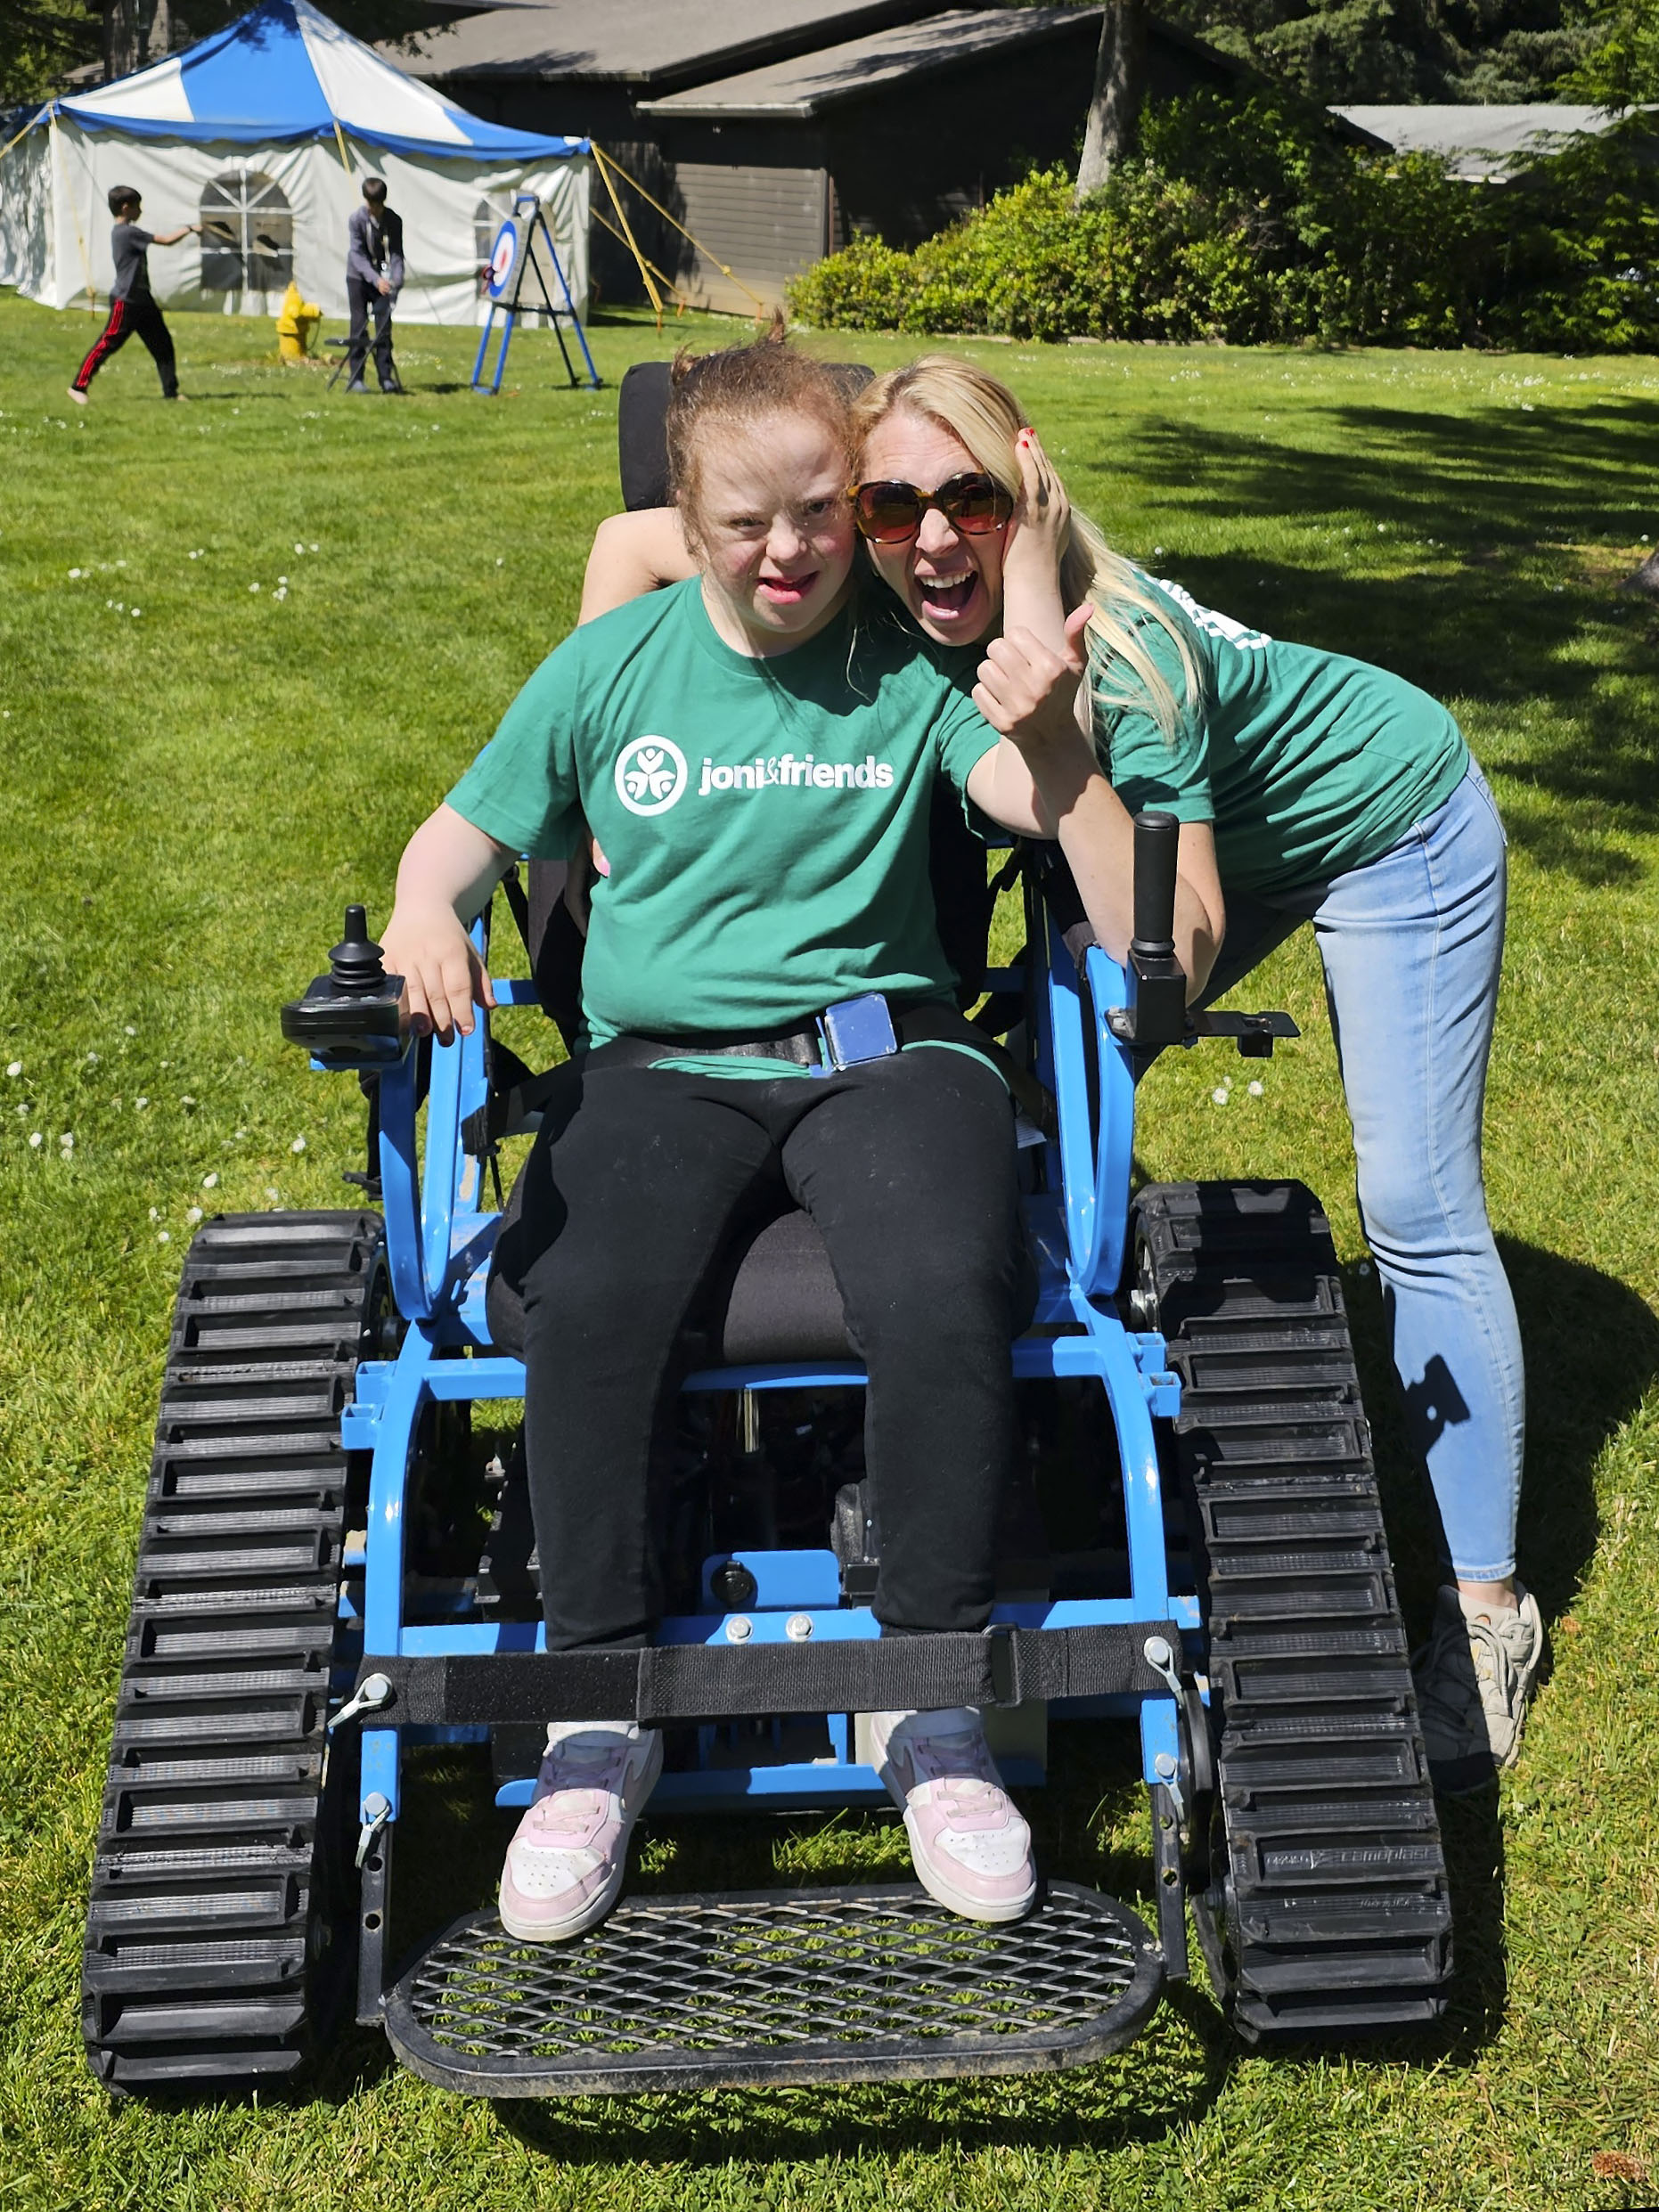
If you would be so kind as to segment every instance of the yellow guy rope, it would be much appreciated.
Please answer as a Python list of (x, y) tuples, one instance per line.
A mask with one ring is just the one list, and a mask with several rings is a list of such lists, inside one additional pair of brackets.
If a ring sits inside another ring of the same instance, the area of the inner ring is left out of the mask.
[(50, 118), (52, 109), (49, 103), (31, 116), (23, 127), (4, 148), (0, 148), (0, 159), (4, 159), (43, 118)]
[(609, 159), (596, 143), (590, 140), (590, 146), (609, 194), (626, 243), (636, 262), (655, 312), (657, 330), (661, 332), (664, 303), (650, 273), (650, 266), (640, 249), (609, 173), (610, 165)]
[(331, 112), (331, 118), (341, 160), (348, 179), (353, 174), (345, 139), (339, 118)]
[[(672, 279), (656, 265), (639, 254), (636, 248), (631, 248), (638, 260), (661, 281), (675, 300), (677, 316), (684, 314), (690, 303)], [(631, 246), (631, 241), (598, 208), (591, 208), (591, 218), (625, 246)]]
[(650, 206), (686, 238), (731, 281), (755, 302), (757, 321), (764, 321), (770, 312), (764, 301), (715, 254), (633, 177), (594, 143), (593, 151), (603, 166), (613, 168)]

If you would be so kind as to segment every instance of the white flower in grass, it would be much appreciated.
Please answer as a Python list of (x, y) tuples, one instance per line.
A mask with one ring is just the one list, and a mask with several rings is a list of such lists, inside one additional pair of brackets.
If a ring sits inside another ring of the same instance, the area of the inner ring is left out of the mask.
[(146, 1109), (150, 1102), (147, 1097), (140, 1096), (135, 1099), (135, 1111)]
[(165, 1245), (170, 1242), (170, 1233), (163, 1228), (157, 1233), (157, 1240), (159, 1244)]
[(132, 1037), (136, 1035), (135, 1024), (126, 1024), (123, 1033), (126, 1036)]
[(186, 1212), (185, 1220), (192, 1225), (200, 1221), (203, 1217), (203, 1209), (198, 1205), (192, 1205)]
[(100, 1056), (96, 1050), (89, 1050), (86, 1056), (86, 1061), (87, 1065), (94, 1065), (98, 1064)]
[(159, 1210), (153, 1205), (149, 1208), (149, 1220), (153, 1224), (159, 1220)]
[(78, 567), (69, 568), (68, 572), (69, 576), (73, 579), (80, 579), (83, 571)]
[(280, 575), (277, 580), (278, 584), (282, 586), (286, 586), (289, 581), (286, 575)]
[(22, 1064), (20, 1060), (14, 1060), (7, 1065), (6, 1073), (9, 1077), (13, 1078), (20, 1076), (22, 1072)]
[(1259, 1098), (1264, 1095), (1264, 1086), (1260, 1080), (1253, 1080), (1247, 1086), (1248, 1095), (1254, 1098)]
[(1224, 1106), (1229, 1102), (1230, 1093), (1226, 1088), (1218, 1086), (1211, 1092), (1212, 1102), (1218, 1106)]
[(319, 545), (315, 543), (311, 543), (308, 549), (310, 552), (314, 554), (319, 551)]
[(135, 606), (129, 610), (131, 616), (135, 618), (140, 617), (143, 610)]
[(127, 565), (125, 559), (119, 559), (113, 564), (116, 568), (123, 568)]
[(306, 1139), (301, 1136), (296, 1138), (290, 1146), (290, 1153), (296, 1155), (303, 1154), (306, 1148)]
[(247, 1132), (246, 1129), (238, 1128), (234, 1132), (234, 1139), (245, 1139)]
[(61, 1134), (59, 1140), (61, 1147), (66, 1155), (74, 1148), (75, 1138), (72, 1131), (65, 1131)]
[(192, 1095), (185, 1094), (181, 1096), (180, 1103), (183, 1107), (192, 1108), (197, 1105), (197, 1100)]
[(266, 1187), (265, 1195), (266, 1200), (275, 1204), (279, 1199), (280, 1194), (276, 1187)]
[(296, 555), (303, 555), (306, 550), (303, 542), (295, 542), (293, 549)]
[(218, 1186), (219, 1178), (217, 1172), (211, 1172), (203, 1178), (201, 1187), (205, 1190), (212, 1190)]
[(29, 1136), (29, 1145), (31, 1149), (39, 1149), (44, 1142), (41, 1132), (36, 1131)]
[(263, 587), (257, 580), (249, 583), (248, 587), (250, 592), (257, 593)]

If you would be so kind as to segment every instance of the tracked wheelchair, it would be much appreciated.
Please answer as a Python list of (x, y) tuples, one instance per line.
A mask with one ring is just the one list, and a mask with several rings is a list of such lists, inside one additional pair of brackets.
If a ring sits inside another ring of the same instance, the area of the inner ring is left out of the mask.
[[(1134, 945), (1122, 967), (1093, 943), (1057, 853), (1016, 853), (1026, 943), (1007, 969), (988, 970), (985, 854), (949, 806), (935, 814), (934, 884), (943, 935), (982, 1029), (1004, 1040), (1026, 1114), (1023, 1216), (1038, 1284), (1033, 1323), (1010, 1348), (1030, 1446), (1009, 1498), (997, 1604), (985, 1634), (883, 1637), (870, 1612), (881, 1515), (860, 1457), (859, 1369), (821, 1241), (801, 1212), (744, 1221), (687, 1335), (679, 1416), (665, 1436), (667, 1571), (680, 1597), (647, 1652), (547, 1653), (523, 1467), (510, 1450), (486, 1472), (488, 1534), (449, 1498), (442, 1557), (422, 1556), (421, 1522), (467, 1459), (454, 1446), (472, 1405), (523, 1398), (514, 1296), (491, 1256), (513, 1219), (496, 1171), (500, 1146), (535, 1128), (542, 1081), (481, 1024), (446, 1048), (412, 1045), (361, 909), (283, 1028), (321, 1069), (357, 1072), (372, 1106), (362, 1210), (225, 1216), (202, 1225), (186, 1257), (166, 1372), (92, 1881), (83, 1971), (85, 2040), (95, 2075), (118, 2094), (276, 2086), (315, 2056), (345, 2012), (384, 2030), (401, 2061), (442, 2086), (501, 2097), (999, 2073), (1081, 2064), (1123, 2046), (1189, 1967), (1189, 1913), (1214, 1990), (1246, 2039), (1345, 2038), (1426, 2025), (1443, 2009), (1451, 1956), (1449, 1890), (1335, 1254), (1318, 1201), (1299, 1183), (1132, 1185), (1136, 1086), (1158, 1051), (1219, 1036), (1259, 1057), (1295, 1030), (1284, 1015), (1189, 1014), (1173, 941), (1175, 823), (1137, 821)], [(624, 1712), (665, 1729), (670, 1757), (646, 1817), (885, 1805), (857, 1717), (876, 1709), (977, 1705), (1012, 1787), (1042, 1782), (1050, 1722), (1114, 1719), (1136, 1728), (1148, 1808), (1149, 1918), (1087, 1886), (1051, 1880), (1026, 1921), (993, 1927), (954, 1920), (912, 1883), (635, 1896), (575, 1943), (519, 1943), (484, 1905), (401, 1957), (392, 1947), (394, 1845), (422, 1743), (488, 1743), (498, 1805), (527, 1802), (547, 1720)], [(531, 974), (495, 984), (503, 1005), (540, 1005), (574, 1038), (580, 942), (545, 872), (507, 888)], [(662, 363), (625, 383), (620, 430), (629, 504), (661, 501)]]

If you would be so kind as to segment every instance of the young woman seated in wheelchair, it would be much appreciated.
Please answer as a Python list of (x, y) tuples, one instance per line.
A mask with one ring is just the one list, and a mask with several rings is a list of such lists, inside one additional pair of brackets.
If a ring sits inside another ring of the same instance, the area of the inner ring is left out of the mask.
[[(672, 479), (696, 575), (579, 629), (531, 677), (482, 755), (406, 847), (384, 944), (416, 1023), (446, 1039), (493, 997), (465, 928), (519, 853), (563, 858), (589, 824), (610, 867), (594, 889), (582, 984), (587, 1043), (547, 1111), (525, 1176), (522, 1221), (527, 1467), (551, 1649), (643, 1645), (662, 1609), (650, 1473), (653, 1428), (676, 1382), (681, 1328), (736, 1216), (767, 1181), (780, 1182), (821, 1232), (868, 1379), (865, 1458), (881, 1499), (881, 1561), (874, 1610), (886, 1633), (981, 1628), (993, 1602), (997, 1507), (1017, 1448), (1009, 1344), (1025, 1323), (1012, 1105), (1002, 1078), (955, 1007), (928, 888), (928, 818), (937, 777), (1010, 830), (1059, 839), (1099, 928), (1120, 927), (1130, 888), (1100, 858), (1128, 828), (1069, 713), (1027, 717), (1020, 684), (987, 661), (977, 687), (907, 625), (870, 616), (856, 581), (848, 405), (835, 378), (785, 344), (765, 341), (707, 358), (675, 383), (668, 419)], [(552, 1727), (535, 1798), (509, 1849), (500, 1891), (503, 1922), (526, 1939), (568, 1939), (603, 1917), (621, 1889), (628, 1832), (662, 1767), (656, 1733), (606, 1716)], [(918, 1877), (944, 1905), (977, 1920), (1017, 1918), (1036, 1892), (1029, 1832), (1000, 1783), (975, 1712), (875, 1715), (877, 1759), (906, 1822)], [(899, 1049), (836, 1067), (820, 1049), (819, 1016), (870, 993), (883, 994)]]

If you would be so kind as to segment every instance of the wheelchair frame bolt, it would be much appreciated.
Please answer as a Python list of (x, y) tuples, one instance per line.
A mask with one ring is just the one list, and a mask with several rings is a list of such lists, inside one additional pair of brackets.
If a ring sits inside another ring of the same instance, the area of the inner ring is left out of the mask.
[(805, 1613), (799, 1612), (790, 1615), (785, 1625), (787, 1637), (793, 1641), (801, 1642), (810, 1638), (813, 1632), (813, 1623), (811, 1616)]
[(743, 1643), (749, 1639), (753, 1630), (753, 1624), (748, 1617), (743, 1615), (734, 1615), (725, 1622), (725, 1636), (730, 1643)]
[(1173, 1755), (1166, 1751), (1156, 1753), (1154, 1763), (1156, 1771), (1159, 1776), (1166, 1780), (1173, 1776), (1177, 1770), (1177, 1761)]

